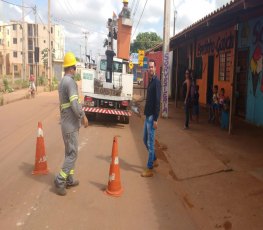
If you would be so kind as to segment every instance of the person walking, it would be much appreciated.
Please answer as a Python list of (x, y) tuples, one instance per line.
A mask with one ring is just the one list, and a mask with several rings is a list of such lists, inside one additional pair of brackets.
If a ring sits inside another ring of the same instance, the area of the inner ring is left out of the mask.
[(29, 90), (32, 97), (36, 96), (35, 95), (36, 88), (35, 83), (35, 78), (33, 74), (31, 74), (29, 78)]
[(156, 157), (154, 143), (155, 145), (155, 131), (157, 128), (157, 121), (159, 116), (160, 108), (161, 89), (161, 85), (159, 79), (157, 78), (156, 71), (156, 64), (154, 60), (150, 58), (149, 63), (149, 71), (148, 69), (149, 77), (149, 83), (147, 89), (146, 103), (145, 105), (144, 112), (145, 118), (144, 125), (144, 129), (143, 140), (146, 147), (148, 151), (148, 158), (147, 167), (141, 174), (142, 177), (152, 177), (153, 175), (153, 167), (157, 167), (158, 165), (157, 159)]
[(185, 116), (185, 122), (184, 129), (188, 129), (189, 127), (190, 110), (190, 99), (191, 101), (190, 94), (190, 88), (191, 84), (190, 77), (190, 70), (188, 69), (186, 69), (185, 74), (185, 81), (183, 83), (183, 96), (184, 100)]
[(81, 122), (85, 128), (88, 126), (88, 120), (85, 114), (79, 101), (78, 90), (77, 84), (73, 78), (75, 74), (76, 70), (76, 59), (73, 53), (69, 52), (64, 55), (64, 63), (63, 65), (65, 74), (60, 83), (58, 89), (59, 93), (60, 109), (61, 125), (61, 129), (65, 147), (65, 157), (64, 162), (60, 171), (58, 175), (56, 176), (54, 181), (57, 194), (62, 196), (66, 195), (66, 188), (68, 188), (79, 185), (79, 181), (73, 178), (74, 174), (75, 163), (77, 159), (78, 155), (78, 141), (79, 129), (81, 126)]

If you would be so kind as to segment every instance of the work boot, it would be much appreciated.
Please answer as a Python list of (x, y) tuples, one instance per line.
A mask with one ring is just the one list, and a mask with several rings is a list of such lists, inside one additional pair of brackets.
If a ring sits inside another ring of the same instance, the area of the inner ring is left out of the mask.
[(57, 194), (61, 196), (65, 196), (66, 195), (66, 191), (65, 186), (64, 184), (59, 185), (56, 180), (54, 181), (56, 192)]
[(154, 167), (158, 167), (159, 165), (159, 163), (157, 159), (155, 161), (154, 159), (153, 166)]
[(72, 187), (78, 186), (79, 185), (79, 181), (77, 180), (76, 180), (69, 182), (68, 180), (66, 183), (66, 188), (68, 189)]
[(148, 168), (144, 170), (141, 174), (142, 177), (152, 177), (153, 175), (153, 170)]

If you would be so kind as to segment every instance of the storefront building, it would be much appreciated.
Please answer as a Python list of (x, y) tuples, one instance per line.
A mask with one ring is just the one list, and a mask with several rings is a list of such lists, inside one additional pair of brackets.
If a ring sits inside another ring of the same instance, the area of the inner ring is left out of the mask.
[(228, 4), (199, 21), (170, 39), (170, 50), (173, 51), (172, 77), (172, 97), (177, 101), (182, 101), (182, 85), (185, 78), (184, 73), (187, 68), (193, 69), (193, 76), (199, 86), (200, 99), (200, 103), (203, 107), (207, 104), (209, 87), (217, 85), (219, 89), (224, 88), (226, 97), (230, 97), (231, 105), (230, 117), (238, 116), (253, 124), (263, 126), (263, 82), (262, 78), (263, 42), (263, 2), (256, 0), (244, 1), (238, 0)]

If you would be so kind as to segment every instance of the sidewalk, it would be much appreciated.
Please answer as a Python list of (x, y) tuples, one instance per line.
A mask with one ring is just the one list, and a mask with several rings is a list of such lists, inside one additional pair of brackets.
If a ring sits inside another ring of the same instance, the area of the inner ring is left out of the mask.
[[(3, 98), (3, 105), (7, 104), (20, 100), (28, 98), (29, 93), (28, 88), (24, 88), (24, 89), (17, 90), (13, 92), (9, 93), (6, 93), (2, 94)], [(40, 93), (44, 92), (44, 86), (38, 86), (37, 89), (36, 95)]]
[[(184, 120), (184, 111), (182, 107), (175, 108), (174, 102), (169, 102), (169, 119), (164, 119), (160, 118), (158, 122), (158, 128), (156, 137), (157, 141), (157, 154), (161, 151), (167, 159), (172, 170), (171, 174), (174, 180), (183, 188), (181, 194), (187, 207), (191, 210), (196, 221), (199, 225), (201, 229), (236, 229), (240, 230), (251, 229), (262, 229), (263, 221), (263, 153), (262, 149), (263, 129), (252, 126), (241, 121), (236, 120), (234, 124), (234, 134), (229, 135), (227, 131), (207, 122), (207, 113), (203, 108), (201, 111), (199, 124), (192, 122), (189, 130), (183, 130)], [(140, 104), (140, 111), (143, 111), (144, 102), (141, 95), (135, 95), (135, 100)]]

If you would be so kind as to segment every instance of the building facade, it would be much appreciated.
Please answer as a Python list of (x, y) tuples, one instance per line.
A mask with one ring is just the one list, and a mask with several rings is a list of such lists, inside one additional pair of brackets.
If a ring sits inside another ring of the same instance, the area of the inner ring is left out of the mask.
[[(26, 23), (11, 21), (10, 23), (0, 24), (0, 78), (4, 77), (13, 79), (21, 79), (23, 75), (23, 62), (25, 65), (25, 81), (32, 74), (39, 76), (47, 76), (47, 61), (46, 57), (49, 45), (49, 34), (47, 25)], [(51, 30), (51, 47), (53, 51), (53, 65), (57, 63), (62, 63), (65, 47), (65, 39), (64, 28), (59, 25), (52, 25)], [(53, 72), (53, 76), (55, 76), (59, 73)], [(25, 40), (23, 45), (23, 36)], [(24, 57), (23, 54), (23, 50), (25, 50)]]
[[(170, 49), (173, 53), (173, 61), (170, 67), (172, 71), (171, 77), (171, 97), (178, 101), (183, 100), (182, 95), (182, 86), (185, 79), (184, 73), (187, 68), (193, 69), (193, 76), (199, 86), (200, 104), (206, 106), (208, 99), (208, 88), (217, 84), (219, 89), (225, 88), (225, 95), (230, 98), (231, 105), (230, 114), (231, 118), (237, 116), (255, 125), (263, 126), (263, 80), (262, 76), (263, 56), (263, 2), (258, 0), (235, 0), (210, 14), (187, 28), (170, 39)], [(148, 56), (153, 51), (158, 55), (162, 45), (154, 48), (148, 52)]]

